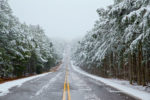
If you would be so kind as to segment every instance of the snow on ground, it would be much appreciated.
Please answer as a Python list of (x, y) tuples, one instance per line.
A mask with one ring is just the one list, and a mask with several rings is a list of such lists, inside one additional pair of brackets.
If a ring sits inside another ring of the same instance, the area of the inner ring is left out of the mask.
[(150, 87), (148, 86), (137, 85), (135, 82), (132, 86), (129, 82), (130, 81), (125, 80), (113, 79), (107, 79), (109, 80), (119, 84), (124, 85), (128, 87), (135, 88), (133, 89), (138, 89), (138, 90), (150, 93)]
[[(150, 93), (143, 91), (141, 90), (143, 89), (139, 87), (141, 86), (137, 86), (137, 88), (131, 85), (128, 85), (130, 84), (126, 82), (128, 81), (121, 81), (114, 79), (108, 79), (93, 75), (86, 72), (81, 69), (77, 66), (73, 65), (73, 62), (71, 62), (72, 66), (73, 69), (79, 73), (87, 76), (98, 81), (105, 83), (105, 84), (115, 88), (123, 92), (124, 93), (140, 99), (145, 100), (150, 100)], [(140, 88), (140, 90), (138, 89)]]
[[(33, 80), (33, 79), (38, 78), (45, 76), (45, 75), (48, 75), (49, 73), (45, 73), (40, 75), (32, 76), (33, 77), (23, 78), (23, 79), (14, 80), (14, 81), (6, 82), (6, 83), (0, 84), (0, 96), (3, 96), (9, 93), (9, 89), (11, 89), (13, 87), (17, 86), (17, 87), (20, 87), (24, 83), (28, 81)], [(51, 73), (51, 72), (50, 72)]]

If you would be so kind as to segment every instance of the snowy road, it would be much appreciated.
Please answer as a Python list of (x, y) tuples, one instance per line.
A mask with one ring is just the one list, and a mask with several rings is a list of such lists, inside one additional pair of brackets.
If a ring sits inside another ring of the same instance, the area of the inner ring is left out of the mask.
[[(0, 98), (0, 100), (69, 100), (68, 95), (70, 93), (70, 100), (138, 100), (124, 94), (119, 91), (108, 86), (100, 82), (94, 80), (77, 72), (72, 68), (70, 60), (66, 57), (66, 59), (64, 59), (63, 63), (60, 68), (57, 72), (50, 73), (42, 77), (37, 78), (26, 82), (19, 87), (14, 87), (10, 89), (10, 93), (6, 94), (8, 95), (2, 96)], [(67, 77), (67, 81), (68, 85), (65, 87), (66, 89), (66, 91), (64, 91), (64, 82), (65, 84), (66, 74), (66, 69), (67, 65), (68, 67), (67, 71), (68, 71)], [(69, 89), (71, 91), (69, 93), (68, 91), (68, 86), (69, 84)], [(63, 95), (63, 93), (65, 97), (64, 99)], [(67, 93), (65, 95), (64, 92)]]

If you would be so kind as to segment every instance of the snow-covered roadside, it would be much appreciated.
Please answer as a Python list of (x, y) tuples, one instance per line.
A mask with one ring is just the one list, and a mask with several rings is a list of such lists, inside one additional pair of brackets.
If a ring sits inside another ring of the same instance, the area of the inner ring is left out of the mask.
[(149, 93), (150, 93), (150, 87), (148, 86), (137, 85), (136, 83), (132, 85), (131, 85), (129, 81), (125, 80), (115, 79), (109, 79), (107, 80), (112, 81), (119, 84), (129, 87), (142, 91)]
[(11, 88), (16, 86), (19, 87), (24, 83), (28, 81), (33, 80), (33, 79), (42, 77), (47, 75), (52, 72), (48, 72), (50, 73), (46, 73), (34, 76), (26, 78), (16, 80), (8, 82), (1, 84), (0, 85), (0, 96), (3, 96), (9, 93), (9, 89), (11, 89)]
[(105, 84), (115, 88), (129, 95), (133, 96), (142, 100), (150, 100), (150, 93), (138, 90), (139, 89), (132, 88), (130, 85), (130, 87), (127, 85), (120, 84), (119, 81), (114, 81), (113, 79), (111, 80), (112, 79), (107, 79), (97, 76), (90, 74), (84, 71), (77, 66), (73, 65), (73, 62), (71, 62), (72, 68), (79, 73), (87, 76), (98, 81), (105, 83)]

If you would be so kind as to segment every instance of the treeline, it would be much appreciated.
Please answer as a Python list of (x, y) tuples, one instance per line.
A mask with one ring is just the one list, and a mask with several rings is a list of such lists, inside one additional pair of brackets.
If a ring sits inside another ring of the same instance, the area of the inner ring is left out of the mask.
[(57, 64), (57, 56), (55, 52), (54, 51), (52, 42), (49, 39), (44, 33), (43, 29), (38, 25), (28, 25), (20, 23), (18, 19), (12, 14), (12, 11), (8, 4), (7, 0), (0, 0), (0, 78), (5, 78), (16, 77), (25, 76), (31, 74), (38, 74), (47, 71), (49, 71), (50, 68), (56, 64)]
[(148, 0), (115, 0), (115, 3), (107, 8), (108, 9), (98, 9), (97, 11), (99, 15), (99, 20), (95, 23), (94, 27), (83, 39), (83, 40), (78, 43), (78, 47), (76, 49), (74, 53), (74, 57), (73, 58), (80, 67), (92, 73), (105, 77), (113, 78), (117, 78), (129, 80), (131, 84), (136, 83), (137, 83), (144, 86), (149, 84), (147, 83), (150, 83), (150, 1)]

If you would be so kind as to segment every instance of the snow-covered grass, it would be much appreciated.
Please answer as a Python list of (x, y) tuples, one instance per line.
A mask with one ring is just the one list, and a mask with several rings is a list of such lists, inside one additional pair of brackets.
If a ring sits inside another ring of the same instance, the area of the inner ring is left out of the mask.
[(52, 73), (50, 72), (48, 73), (46, 73), (34, 76), (26, 78), (16, 80), (8, 82), (1, 84), (0, 85), (0, 96), (3, 96), (9, 93), (9, 89), (11, 89), (11, 88), (16, 86), (19, 87), (24, 83), (28, 81), (32, 80), (36, 78), (39, 78), (49, 74), (50, 73)]
[(142, 86), (140, 89), (140, 86), (137, 86), (137, 89), (135, 86), (129, 85), (130, 84), (126, 81), (122, 82), (124, 81), (120, 81), (115, 79), (108, 79), (93, 75), (86, 72), (81, 69), (77, 66), (73, 65), (73, 62), (71, 62), (72, 64), (72, 68), (79, 73), (87, 76), (98, 81), (105, 83), (105, 84), (115, 88), (123, 92), (124, 93), (132, 96), (142, 100), (150, 100), (150, 93), (146, 92), (147, 91), (142, 91)]

